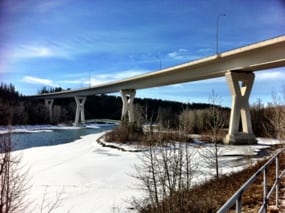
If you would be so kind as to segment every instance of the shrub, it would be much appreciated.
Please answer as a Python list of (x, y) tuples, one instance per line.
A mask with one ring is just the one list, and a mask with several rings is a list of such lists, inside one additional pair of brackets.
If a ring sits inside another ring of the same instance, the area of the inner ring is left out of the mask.
[(20, 160), (12, 156), (11, 150), (12, 146), (11, 137), (9, 133), (4, 135), (0, 135), (0, 199), (0, 212), (6, 213), (19, 212), (24, 212), (26, 206), (26, 202), (24, 201), (25, 195), (26, 189), (27, 191), (26, 177), (25, 173), (20, 173), (18, 167)]
[(133, 142), (137, 142), (143, 140), (141, 139), (143, 136), (143, 132), (141, 128), (136, 126), (137, 125), (134, 124), (130, 125), (121, 125), (116, 128), (113, 130), (107, 133), (106, 132), (105, 139), (108, 142), (117, 142), (122, 143)]

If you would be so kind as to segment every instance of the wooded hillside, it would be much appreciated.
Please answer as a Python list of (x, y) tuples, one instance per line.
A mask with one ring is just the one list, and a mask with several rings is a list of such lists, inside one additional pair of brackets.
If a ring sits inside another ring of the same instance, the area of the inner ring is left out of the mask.
[[(8, 85), (1, 82), (0, 89), (0, 125), (33, 124), (42, 124), (49, 123), (48, 117), (48, 113), (43, 100), (38, 100), (30, 101), (26, 100), (24, 96), (19, 93), (12, 84)], [(209, 107), (209, 104), (201, 103), (186, 103), (153, 99), (144, 99), (136, 98), (134, 102), (136, 106), (134, 107), (137, 109), (143, 110), (143, 113), (148, 114), (152, 121), (157, 121), (159, 116), (163, 115), (173, 119), (178, 118), (178, 116), (184, 109), (205, 109)], [(119, 120), (121, 116), (122, 104), (121, 97), (106, 95), (95, 95), (93, 96), (88, 96), (85, 105), (85, 109), (86, 119), (103, 118)], [(74, 119), (76, 106), (74, 98), (67, 98), (65, 99), (56, 99), (53, 108), (53, 122), (56, 123), (73, 121)], [(44, 88), (38, 92), (41, 93), (45, 93), (63, 91), (63, 88), (52, 88), (42, 87)]]

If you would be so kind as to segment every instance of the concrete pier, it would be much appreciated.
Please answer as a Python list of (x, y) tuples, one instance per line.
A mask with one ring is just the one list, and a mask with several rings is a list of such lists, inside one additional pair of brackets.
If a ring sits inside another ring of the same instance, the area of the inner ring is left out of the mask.
[(135, 90), (122, 90), (120, 91), (123, 104), (122, 108), (122, 112), (121, 119), (122, 121), (127, 118), (126, 117), (128, 114), (128, 123), (134, 123), (135, 120), (134, 115), (134, 111), (133, 104), (136, 92)]
[(52, 123), (53, 121), (53, 107), (54, 99), (45, 99), (45, 104), (48, 110), (49, 116), (49, 122)]
[(86, 123), (85, 118), (85, 112), (84, 105), (86, 101), (86, 97), (81, 97), (75, 96), (76, 106), (76, 112), (74, 126), (78, 126), (79, 124), (79, 119), (83, 125), (84, 124)]
[[(241, 72), (230, 71), (225, 74), (228, 83), (231, 91), (232, 97), (232, 104), (228, 134), (225, 139), (225, 143), (232, 144), (256, 144), (256, 139), (254, 133), (253, 135), (249, 103), (249, 98), (251, 90), (253, 85), (254, 79), (254, 74), (251, 72), (247, 72), (239, 71)], [(242, 131), (239, 130), (240, 124), (240, 119), (242, 123)]]

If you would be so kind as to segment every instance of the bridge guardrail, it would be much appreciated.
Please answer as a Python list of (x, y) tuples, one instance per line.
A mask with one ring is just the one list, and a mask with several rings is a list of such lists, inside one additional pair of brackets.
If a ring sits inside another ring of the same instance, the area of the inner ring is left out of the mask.
[[(236, 213), (241, 213), (242, 211), (242, 197), (243, 193), (259, 176), (259, 175), (263, 174), (263, 199), (262, 204), (258, 212), (259, 213), (267, 212), (268, 204), (268, 202), (270, 198), (274, 191), (275, 191), (275, 205), (278, 209), (279, 191), (280, 178), (284, 175), (285, 175), (285, 168), (280, 174), (279, 167), (279, 158), (281, 153), (285, 151), (285, 147), (281, 149), (272, 157), (250, 178), (243, 184), (240, 188), (217, 212), (218, 213), (224, 213), (228, 212), (235, 204)], [(271, 188), (269, 190), (268, 187), (267, 173), (269, 166), (275, 161), (276, 166), (275, 167), (275, 180)]]

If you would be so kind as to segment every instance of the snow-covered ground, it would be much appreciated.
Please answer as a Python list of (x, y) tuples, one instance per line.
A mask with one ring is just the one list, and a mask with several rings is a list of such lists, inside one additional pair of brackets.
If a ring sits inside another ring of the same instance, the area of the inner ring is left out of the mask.
[(129, 205), (128, 200), (130, 200), (132, 195), (137, 195), (138, 193), (135, 189), (135, 179), (130, 176), (133, 172), (133, 165), (138, 162), (137, 153), (124, 152), (114, 149), (104, 148), (95, 141), (104, 133), (83, 136), (81, 139), (71, 143), (60, 145), (45, 147), (38, 147), (15, 152), (21, 154), (24, 167), (29, 169), (30, 184), (31, 186), (29, 199), (33, 201), (33, 206), (34, 212), (39, 212), (42, 201), (45, 195), (46, 200), (45, 204), (51, 204), (57, 200), (57, 194), (60, 194), (61, 202), (59, 207), (55, 212), (88, 212), (92, 213), (125, 212)]
[[(74, 142), (60, 145), (43, 147), (37, 147), (13, 152), (22, 156), (21, 164), (28, 170), (29, 183), (31, 187), (27, 198), (32, 202), (30, 212), (40, 212), (42, 201), (45, 200), (45, 205), (50, 205), (56, 201), (59, 195), (61, 201), (59, 206), (54, 212), (114, 213), (134, 212), (129, 209), (132, 196), (138, 196), (142, 193), (136, 189), (138, 183), (136, 179), (132, 177), (135, 173), (134, 165), (139, 165), (141, 162), (139, 158), (140, 152), (126, 152), (102, 146), (95, 141), (105, 133), (98, 133), (84, 136)], [(269, 146), (266, 144), (278, 143), (277, 141), (268, 139), (259, 139), (259, 145), (251, 146), (222, 146), (220, 150), (221, 160), (223, 166), (222, 173), (242, 169), (247, 162), (237, 155), (255, 155), (259, 150)], [(203, 166), (199, 169), (203, 174), (207, 174), (207, 168)], [(202, 146), (197, 147), (193, 146), (193, 149), (198, 149), (202, 150), (207, 148)], [(230, 158), (225, 156), (230, 154)], [(197, 161), (201, 161), (198, 156)], [(200, 177), (195, 177), (197, 181)]]

